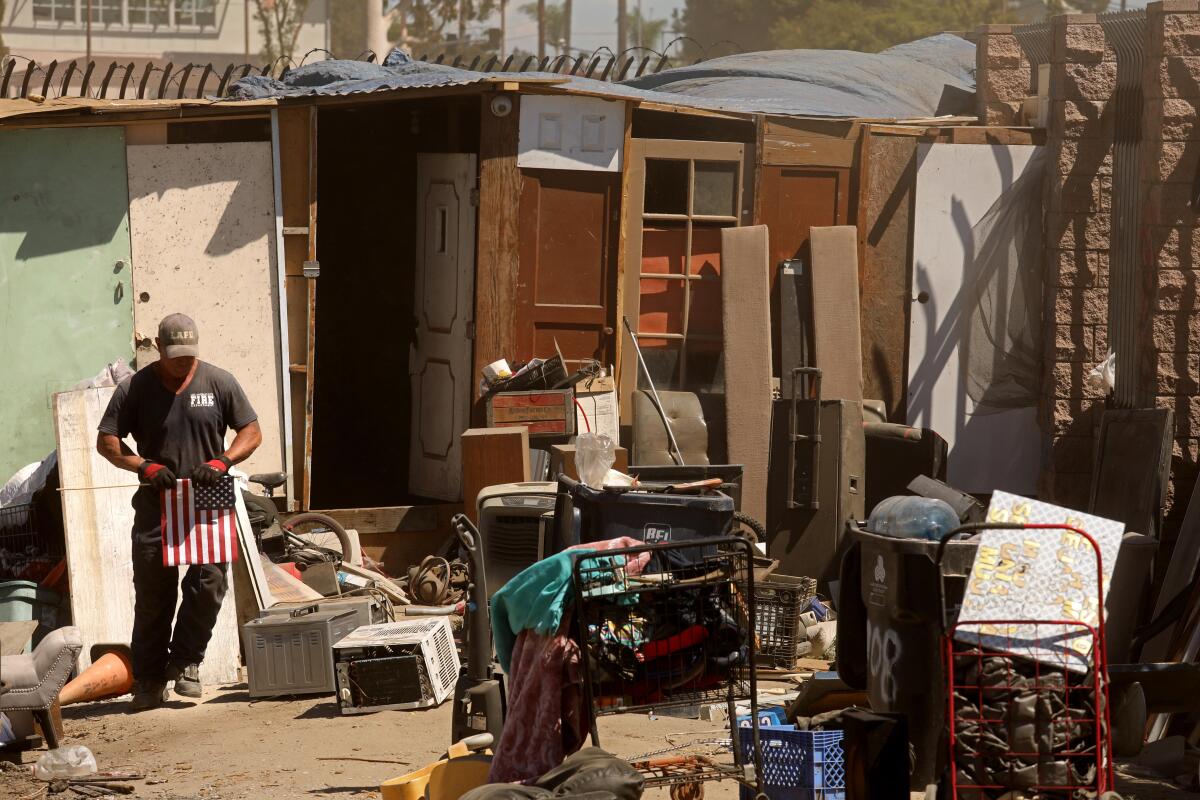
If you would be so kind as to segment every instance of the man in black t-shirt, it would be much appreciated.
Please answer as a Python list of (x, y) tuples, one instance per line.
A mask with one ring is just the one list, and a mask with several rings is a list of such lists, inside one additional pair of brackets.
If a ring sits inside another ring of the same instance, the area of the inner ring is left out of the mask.
[[(249, 457), (263, 440), (256, 415), (239, 384), (229, 373), (198, 359), (198, 331), (193, 320), (182, 314), (173, 314), (161, 320), (156, 345), (161, 358), (119, 384), (98, 427), (97, 451), (117, 467), (138, 473), (142, 484), (133, 496), (134, 519), (132, 550), (135, 605), (131, 644), (134, 679), (132, 711), (160, 706), (167, 697), (167, 683), (172, 680), (177, 694), (198, 699), (202, 692), (198, 671), (227, 588), (225, 564), (190, 565), (182, 583), (182, 600), (172, 635), (172, 626), (179, 594), (178, 568), (163, 566), (161, 492), (175, 486), (176, 478), (189, 478), (199, 485), (216, 485), (231, 466)], [(121, 440), (132, 434), (139, 453), (135, 454)], [(237, 433), (227, 449), (224, 442), (227, 428)]]

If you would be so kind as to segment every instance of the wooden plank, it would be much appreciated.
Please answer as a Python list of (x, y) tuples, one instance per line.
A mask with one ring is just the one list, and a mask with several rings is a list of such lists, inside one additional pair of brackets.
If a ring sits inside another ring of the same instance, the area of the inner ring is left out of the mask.
[(847, 167), (853, 166), (857, 145), (858, 125), (848, 121), (830, 121), (826, 122), (776, 119), (767, 117), (763, 126), (761, 163), (776, 165), (805, 165)]
[(813, 227), (811, 234), (815, 365), (821, 369), (821, 399), (840, 399), (862, 402), (862, 374), (857, 255), (857, 229), (853, 226)]
[(771, 433), (772, 381), (769, 243), (767, 226), (721, 229), (723, 347), (725, 368), (725, 400), (728, 456), (730, 463), (743, 464), (741, 509), (759, 521), (766, 521), (768, 471)]
[(957, 144), (1017, 145), (1040, 145), (1045, 143), (1047, 132), (1043, 129), (973, 126), (953, 126), (942, 130), (944, 135), (948, 135), (950, 142)]
[[(614, 377), (619, 387), (624, 371), (623, 355), (625, 350), (627, 336), (622, 320), (626, 312), (626, 272), (629, 261), (627, 252), (631, 221), (626, 211), (630, 204), (631, 176), (630, 164), (634, 107), (633, 102), (626, 105), (621, 164), (622, 168), (619, 208), (614, 210), (619, 220), (615, 297), (609, 324), (613, 331), (613, 364), (608, 366), (614, 370)], [(640, 219), (637, 223), (640, 232)]]
[(857, 218), (860, 235), (860, 280), (864, 397), (883, 400), (890, 421), (905, 421), (907, 412), (907, 382), (906, 365), (912, 292), (910, 263), (913, 197), (915, 188), (917, 138), (878, 133), (878, 125), (865, 126), (865, 174), (860, 181), (863, 191)]
[[(134, 594), (130, 538), (133, 522), (131, 499), (136, 486), (136, 477), (111, 465), (95, 451), (95, 430), (114, 391), (112, 387), (59, 393), (54, 396), (54, 410), (71, 601), (72, 623), (80, 629), (84, 645), (78, 669), (89, 667), (92, 644), (128, 644), (132, 629)], [(201, 681), (212, 684), (236, 681), (240, 662), (234, 595), (230, 590), (222, 606), (201, 669)], [(181, 581), (186, 570), (180, 570)]]
[[(481, 97), (481, 130), (476, 288), (474, 375), (478, 375), (484, 366), (498, 359), (512, 357), (517, 349), (517, 329), (515, 313), (518, 299), (516, 278), (519, 268), (519, 246), (518, 227), (521, 190), (521, 178), (517, 163), (520, 96), (510, 96), (514, 107), (505, 117), (496, 117), (491, 110), (491, 103), (496, 94), (488, 93)], [(476, 393), (478, 399), (478, 383), (472, 379)], [(473, 507), (473, 500), (466, 505)]]
[(505, 428), (470, 428), (462, 434), (464, 504), (464, 511), (473, 522), (478, 522), (476, 499), (483, 488), (498, 484), (530, 481), (529, 433), (526, 427), (509, 427)]

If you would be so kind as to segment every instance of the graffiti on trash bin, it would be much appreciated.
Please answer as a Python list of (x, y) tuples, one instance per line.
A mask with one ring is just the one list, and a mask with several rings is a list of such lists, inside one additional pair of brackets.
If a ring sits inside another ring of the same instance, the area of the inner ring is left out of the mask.
[(867, 627), (868, 661), (870, 673), (876, 677), (875, 685), (878, 686), (882, 702), (890, 706), (896, 702), (898, 692), (897, 667), (903, 655), (903, 648), (900, 637), (894, 629), (881, 627), (868, 620)]

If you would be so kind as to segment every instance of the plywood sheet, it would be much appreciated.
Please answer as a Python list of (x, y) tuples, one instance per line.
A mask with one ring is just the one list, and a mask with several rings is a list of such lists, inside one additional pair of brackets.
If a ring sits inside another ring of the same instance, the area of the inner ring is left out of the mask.
[(55, 446), (51, 394), (69, 389), (119, 358), (132, 361), (133, 293), (130, 283), (125, 151), (121, 127), (0, 131), (0, 310), (0, 431), (0, 483), (26, 464), (43, 459)]
[(742, 511), (765, 523), (770, 446), (772, 399), (772, 379), (769, 247), (767, 226), (721, 229), (722, 297), (722, 316), (724, 336), (725, 392), (728, 458), (730, 463), (743, 464)]
[[(234, 374), (260, 417), (263, 445), (240, 467), (249, 473), (284, 470), (281, 358), (273, 172), (269, 142), (240, 142), (135, 146), (128, 147), (129, 214), (135, 291), (134, 322), (139, 342), (155, 336), (159, 319), (177, 311), (193, 317), (199, 327), (201, 358)], [(151, 346), (138, 346), (138, 367), (152, 362), (158, 355)]]
[[(137, 481), (135, 474), (117, 469), (95, 452), (96, 428), (114, 390), (110, 387), (60, 393), (54, 396), (54, 416), (57, 440), (72, 617), (82, 636), (84, 646), (80, 658), (80, 671), (90, 665), (90, 648), (96, 643), (128, 643), (132, 632), (134, 595), (131, 544), (133, 510), (130, 503)], [(239, 646), (232, 588), (220, 611), (200, 674), (205, 683), (220, 683), (236, 680), (239, 666)]]
[(821, 399), (837, 399), (862, 402), (862, 374), (857, 254), (857, 230), (854, 226), (812, 227), (811, 234), (815, 366), (821, 369)]
[(884, 401), (889, 421), (905, 420), (906, 361), (910, 304), (910, 260), (912, 200), (915, 188), (917, 139), (910, 136), (871, 135), (867, 140), (865, 178), (866, 186), (859, 213), (861, 251), (860, 278), (864, 397)]
[(963, 491), (984, 494), (998, 489), (1025, 495), (1035, 494), (1040, 462), (1041, 439), (1036, 408), (1007, 409), (978, 409), (968, 395), (963, 360), (964, 275), (969, 251), (974, 247), (970, 231), (1026, 170), (1038, 147), (1031, 146), (919, 144), (913, 235), (913, 293), (926, 292), (927, 301), (912, 305), (908, 373), (908, 424), (935, 429), (949, 444), (948, 483)]

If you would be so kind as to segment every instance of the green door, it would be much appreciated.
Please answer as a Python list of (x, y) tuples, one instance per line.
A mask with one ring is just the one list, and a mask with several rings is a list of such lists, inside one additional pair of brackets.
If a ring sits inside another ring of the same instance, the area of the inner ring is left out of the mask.
[(46, 129), (0, 132), (0, 485), (21, 466), (44, 457), (55, 448), (51, 396), (100, 371), (106, 364), (122, 357), (130, 364), (134, 352), (124, 131), (121, 127)]

